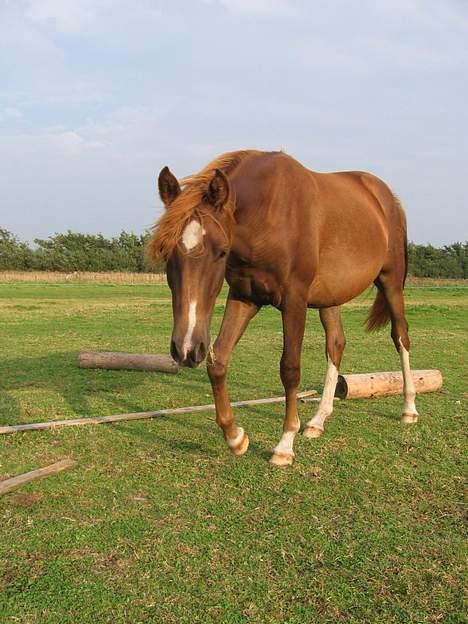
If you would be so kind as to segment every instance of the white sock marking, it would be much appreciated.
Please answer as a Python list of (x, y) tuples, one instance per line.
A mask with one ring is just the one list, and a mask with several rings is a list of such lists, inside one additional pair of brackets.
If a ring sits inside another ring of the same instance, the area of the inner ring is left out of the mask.
[(324, 430), (324, 423), (327, 417), (330, 416), (333, 411), (333, 403), (336, 386), (338, 375), (338, 370), (333, 363), (329, 355), (328, 357), (328, 363), (324, 389), (317, 412), (313, 418), (305, 424), (308, 427), (314, 427), (322, 431)]
[(184, 359), (186, 359), (188, 351), (189, 351), (192, 345), (192, 339), (193, 331), (195, 327), (196, 323), (196, 314), (197, 300), (190, 302), (189, 308), (188, 321), (187, 331), (183, 341), (182, 354)]
[(400, 357), (403, 376), (403, 380), (404, 386), (403, 390), (404, 394), (404, 401), (403, 414), (418, 414), (415, 403), (416, 392), (414, 383), (410, 368), (409, 359), (409, 353), (404, 347), (400, 338), (399, 340), (400, 344)]
[(226, 439), (229, 448), (236, 448), (242, 442), (244, 435), (244, 430), (242, 427), (238, 427), (236, 437), (232, 439)]
[(276, 447), (273, 450), (274, 453), (283, 453), (287, 454), (294, 455), (293, 448), (293, 444), (296, 433), (292, 431), (287, 431), (289, 432), (284, 432), (280, 441)]
[(185, 228), (182, 235), (182, 241), (187, 251), (189, 251), (198, 245), (202, 240), (206, 232), (198, 220), (192, 220)]

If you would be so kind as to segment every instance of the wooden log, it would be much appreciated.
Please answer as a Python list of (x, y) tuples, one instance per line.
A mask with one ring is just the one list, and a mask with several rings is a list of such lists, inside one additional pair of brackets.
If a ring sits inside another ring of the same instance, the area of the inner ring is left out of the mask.
[(148, 371), (159, 371), (171, 373), (177, 373), (179, 369), (177, 364), (170, 355), (162, 354), (147, 354), (116, 352), (80, 352), (78, 358), (80, 368), (122, 369)]
[[(339, 375), (335, 392), (335, 396), (341, 399), (369, 398), (401, 394), (403, 393), (403, 377), (401, 371), (390, 371), (386, 372), (379, 372), (359, 374)], [(431, 392), (439, 390), (442, 386), (443, 380), (441, 372), (435, 369), (429, 370), (413, 370), (412, 375), (417, 393)]]
[(0, 482), (0, 495), (5, 494), (16, 489), (22, 485), (34, 480), (72, 468), (77, 465), (77, 461), (70, 459), (65, 459), (42, 468), (38, 469), (1, 481)]
[[(50, 429), (61, 427), (65, 427), (107, 423), (114, 422), (132, 420), (140, 420), (171, 415), (198, 412), (211, 411), (215, 409), (215, 404), (203, 405), (163, 409), (155, 411), (121, 414), (105, 416), (53, 421), (7, 426), (0, 426), (0, 434), (5, 434), (26, 431)], [(255, 405), (278, 403), (285, 403), (285, 396), (256, 399), (232, 402), (231, 407), (241, 407)], [(311, 390), (302, 392), (297, 394), (298, 399), (317, 394), (316, 390)]]

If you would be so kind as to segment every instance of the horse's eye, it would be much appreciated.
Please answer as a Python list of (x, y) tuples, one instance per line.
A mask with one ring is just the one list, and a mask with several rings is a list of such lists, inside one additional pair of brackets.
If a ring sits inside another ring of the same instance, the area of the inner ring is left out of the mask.
[(225, 257), (227, 253), (226, 250), (222, 250), (219, 254), (218, 258), (221, 259)]

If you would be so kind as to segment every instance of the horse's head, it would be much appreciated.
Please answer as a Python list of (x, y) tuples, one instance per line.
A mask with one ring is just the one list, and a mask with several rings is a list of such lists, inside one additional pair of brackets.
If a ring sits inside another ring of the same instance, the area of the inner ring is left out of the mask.
[(196, 367), (205, 359), (210, 345), (210, 324), (215, 301), (223, 283), (227, 255), (230, 247), (232, 223), (232, 211), (229, 181), (221, 170), (215, 170), (201, 191), (188, 185), (182, 188), (166, 166), (160, 173), (158, 182), (160, 196), (167, 211), (160, 220), (154, 239), (155, 243), (166, 257), (168, 283), (172, 292), (173, 318), (174, 322), (170, 349), (172, 357), (183, 366)]

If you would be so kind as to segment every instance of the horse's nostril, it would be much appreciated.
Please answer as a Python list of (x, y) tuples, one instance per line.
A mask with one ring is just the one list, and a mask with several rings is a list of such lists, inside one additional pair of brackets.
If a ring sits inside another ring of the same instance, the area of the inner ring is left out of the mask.
[(174, 341), (172, 339), (170, 346), (170, 352), (172, 357), (176, 362), (180, 363), (181, 358), (180, 357), (177, 347)]
[(205, 358), (207, 353), (207, 349), (205, 343), (200, 343), (199, 348), (200, 361), (203, 361)]
[(197, 344), (183, 354), (180, 350), (176, 342), (173, 339), (170, 344), (170, 352), (173, 359), (179, 364), (183, 366), (196, 367), (205, 359), (207, 352), (207, 346), (202, 342)]
[(194, 361), (198, 364), (200, 363), (205, 359), (207, 351), (205, 344), (202, 342), (198, 344), (197, 344), (193, 351), (193, 357)]

